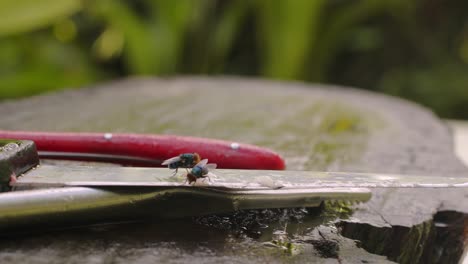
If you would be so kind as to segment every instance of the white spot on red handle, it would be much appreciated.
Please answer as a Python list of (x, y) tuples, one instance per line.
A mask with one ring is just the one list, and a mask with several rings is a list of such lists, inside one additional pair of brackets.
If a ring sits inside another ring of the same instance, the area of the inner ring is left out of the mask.
[(104, 139), (109, 140), (111, 140), (113, 136), (111, 133), (105, 133), (104, 135)]
[(239, 149), (240, 146), (239, 143), (233, 142), (235, 143), (231, 143), (230, 148), (231, 146), (231, 149), (235, 150)]

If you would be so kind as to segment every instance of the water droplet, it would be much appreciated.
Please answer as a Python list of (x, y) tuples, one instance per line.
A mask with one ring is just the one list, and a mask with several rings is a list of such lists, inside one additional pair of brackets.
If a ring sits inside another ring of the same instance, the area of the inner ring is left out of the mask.
[(272, 179), (271, 177), (267, 176), (259, 176), (254, 178), (254, 181), (262, 186), (274, 189), (284, 187), (281, 183)]
[(437, 227), (447, 227), (448, 225), (448, 224), (440, 222), (434, 222), (434, 225)]

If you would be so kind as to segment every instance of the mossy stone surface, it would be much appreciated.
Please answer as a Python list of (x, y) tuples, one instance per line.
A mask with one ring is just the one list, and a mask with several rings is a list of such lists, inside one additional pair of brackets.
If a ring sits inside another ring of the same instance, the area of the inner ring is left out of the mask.
[[(297, 83), (287, 83), (238, 78), (185, 78), (169, 79), (138, 78), (112, 82), (81, 90), (73, 90), (14, 101), (0, 102), (0, 128), (15, 130), (123, 132), (174, 134), (217, 138), (254, 144), (271, 148), (284, 155), (289, 170), (343, 171), (414, 174), (432, 176), (461, 177), (468, 171), (454, 155), (450, 130), (428, 110), (407, 101), (354, 89)], [(223, 262), (240, 263), (250, 262), (265, 263), (316, 261), (336, 263), (337, 259), (325, 258), (304, 241), (312, 235), (316, 241), (317, 230), (324, 232), (335, 226), (330, 219), (317, 217), (294, 225), (299, 227), (288, 231), (288, 237), (300, 252), (292, 255), (279, 248), (273, 248), (274, 254), (263, 243), (268, 241), (244, 235), (238, 236), (225, 230), (217, 230), (194, 224), (188, 219), (169, 223), (157, 222), (135, 226), (89, 229), (87, 235), (82, 232), (66, 232), (58, 236), (40, 235), (11, 246), (1, 241), (0, 262), (33, 262), (32, 255), (49, 263), (66, 260), (96, 262), (165, 262)], [(417, 242), (429, 238), (427, 225), (437, 209), (465, 211), (462, 205), (453, 202), (466, 194), (466, 190), (449, 194), (407, 190), (375, 190), (369, 204), (356, 207), (349, 217), (355, 231), (346, 234), (353, 239), (368, 225), (380, 230), (398, 225), (409, 228), (403, 235)], [(356, 248), (355, 243), (336, 232), (321, 239), (337, 241), (338, 258), (382, 262), (384, 258)], [(412, 259), (407, 254), (419, 256), (423, 249), (405, 251), (399, 247), (398, 260)], [(266, 233), (286, 228), (277, 223), (260, 232)], [(392, 243), (396, 237), (382, 239), (382, 243)]]
[(301, 170), (344, 170), (374, 172), (427, 174), (425, 175), (458, 174), (466, 171), (463, 165), (454, 157), (451, 137), (448, 128), (429, 111), (417, 105), (395, 98), (353, 89), (321, 85), (308, 85), (300, 83), (286, 83), (236, 78), (186, 78), (164, 79), (138, 78), (107, 83), (86, 89), (51, 94), (15, 101), (0, 103), (0, 128), (14, 130), (132, 132), (188, 135), (226, 139), (266, 146), (275, 149), (286, 158), (288, 169)]
[(0, 139), (0, 192), (7, 191), (10, 189), (10, 184), (11, 178), (21, 174), (31, 169), (39, 164), (39, 159), (36, 148), (34, 142), (26, 140), (18, 140)]

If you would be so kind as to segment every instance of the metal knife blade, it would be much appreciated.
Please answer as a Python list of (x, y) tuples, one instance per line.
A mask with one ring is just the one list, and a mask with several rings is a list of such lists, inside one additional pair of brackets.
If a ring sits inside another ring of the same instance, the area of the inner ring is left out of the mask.
[[(299, 171), (249, 170), (221, 169), (215, 171), (217, 178), (197, 182), (196, 186), (227, 189), (257, 190), (264, 189), (282, 190), (289, 189), (339, 188), (459, 188), (468, 187), (468, 177), (445, 177), (387, 174), (371, 173), (331, 172)], [(88, 186), (86, 187), (133, 186), (186, 186), (184, 173), (179, 173), (178, 177), (172, 176), (171, 170), (160, 168), (112, 167), (65, 166), (67, 167), (42, 165), (19, 178), (13, 187), (17, 189), (27, 189), (32, 188), (55, 187)]]

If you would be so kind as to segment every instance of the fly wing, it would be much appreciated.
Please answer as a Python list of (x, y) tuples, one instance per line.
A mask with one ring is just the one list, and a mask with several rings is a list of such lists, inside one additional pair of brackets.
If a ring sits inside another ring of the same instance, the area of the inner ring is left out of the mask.
[(203, 166), (207, 165), (208, 159), (204, 159), (202, 160), (198, 163), (194, 166), (196, 166), (205, 167)]
[(215, 173), (209, 172), (204, 176), (206, 177), (213, 178), (217, 178), (217, 175), (213, 174)]
[(174, 157), (173, 157), (164, 161), (163, 161), (161, 165), (168, 165), (172, 163), (180, 161), (182, 159), (178, 156)]
[(207, 170), (210, 170), (211, 171), (216, 169), (217, 168), (217, 164), (215, 163), (209, 163), (208, 165), (207, 163), (205, 167), (209, 169)]

